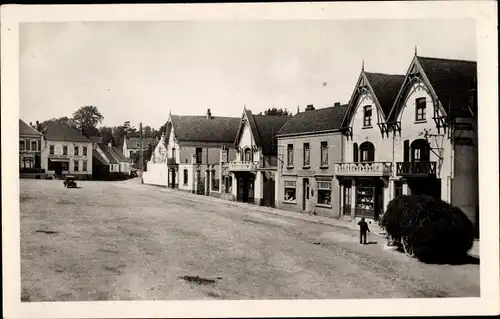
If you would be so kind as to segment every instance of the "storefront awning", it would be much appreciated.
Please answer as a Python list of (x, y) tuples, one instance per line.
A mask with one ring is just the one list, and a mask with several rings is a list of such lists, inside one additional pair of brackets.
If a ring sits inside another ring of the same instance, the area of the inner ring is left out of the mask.
[(69, 162), (69, 159), (57, 158), (49, 158), (50, 161), (55, 162)]

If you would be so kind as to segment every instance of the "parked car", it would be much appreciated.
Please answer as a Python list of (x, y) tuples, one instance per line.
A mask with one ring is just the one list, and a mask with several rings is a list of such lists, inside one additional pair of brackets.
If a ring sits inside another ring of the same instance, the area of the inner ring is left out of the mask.
[(64, 181), (63, 183), (66, 188), (77, 188), (77, 184), (75, 180), (75, 177), (73, 176), (67, 175), (69, 176), (66, 176)]

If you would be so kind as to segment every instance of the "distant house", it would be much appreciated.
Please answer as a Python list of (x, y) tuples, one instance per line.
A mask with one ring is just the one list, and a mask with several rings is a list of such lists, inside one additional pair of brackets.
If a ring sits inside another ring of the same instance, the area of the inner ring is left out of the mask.
[(92, 178), (92, 143), (88, 138), (84, 136), (76, 129), (67, 125), (59, 123), (54, 123), (43, 129), (44, 137), (44, 144), (41, 149), (42, 169), (45, 169), (47, 174), (53, 174), (59, 177), (67, 175), (73, 175), (77, 178)]
[(20, 119), (19, 120), (19, 165), (21, 176), (25, 173), (37, 173), (41, 172), (42, 166), (42, 154), (41, 150), (43, 138), (42, 134), (34, 128), (31, 124), (29, 125)]
[[(125, 158), (129, 159), (129, 163), (133, 162), (131, 156), (134, 154), (140, 153), (141, 147), (141, 138), (139, 137), (125, 137), (123, 144), (122, 153), (125, 157)], [(142, 141), (142, 151), (146, 151), (148, 149), (148, 145), (151, 144), (153, 148), (154, 147), (156, 146), (158, 141), (154, 138), (143, 138)], [(144, 159), (145, 162), (148, 159)]]
[(94, 178), (99, 179), (108, 179), (106, 178), (117, 174), (128, 175), (130, 172), (130, 164), (128, 160), (121, 152), (119, 147), (112, 146), (111, 142), (108, 143), (96, 143), (93, 149), (93, 156), (96, 161), (100, 164), (98, 170), (99, 171), (94, 174)]
[(255, 204), (263, 206), (275, 207), (275, 183), (276, 179), (278, 146), (277, 139), (277, 135), (281, 127), (291, 118), (286, 116), (257, 115), (253, 115), (251, 111), (244, 108), (234, 143), (236, 150), (236, 156), (234, 160), (228, 162), (228, 166), (229, 176), (232, 180), (232, 190), (233, 200)]

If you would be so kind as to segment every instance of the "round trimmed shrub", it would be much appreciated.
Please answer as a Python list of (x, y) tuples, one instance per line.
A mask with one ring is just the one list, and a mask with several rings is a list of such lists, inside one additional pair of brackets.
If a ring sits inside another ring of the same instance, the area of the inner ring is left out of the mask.
[(414, 256), (423, 261), (436, 262), (445, 262), (466, 256), (468, 251), (472, 248), (474, 236), (474, 229), (473, 225), (466, 215), (458, 207), (454, 207), (445, 202), (426, 195), (407, 195), (396, 198), (390, 202), (386, 211), (382, 218), (380, 223), (394, 241), (400, 244), (404, 243), (407, 249), (412, 252)]

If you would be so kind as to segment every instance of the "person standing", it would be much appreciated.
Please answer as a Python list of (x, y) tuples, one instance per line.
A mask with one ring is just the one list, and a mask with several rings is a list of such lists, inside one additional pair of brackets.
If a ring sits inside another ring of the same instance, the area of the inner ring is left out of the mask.
[(367, 244), (367, 232), (371, 232), (365, 220), (365, 217), (362, 217), (360, 222), (358, 222), (358, 224), (360, 228), (360, 244)]

